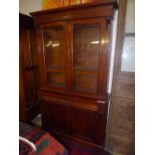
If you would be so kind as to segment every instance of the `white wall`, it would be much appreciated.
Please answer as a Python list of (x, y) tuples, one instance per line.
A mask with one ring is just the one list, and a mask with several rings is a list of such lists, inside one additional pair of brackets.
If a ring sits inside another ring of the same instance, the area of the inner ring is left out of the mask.
[(30, 12), (38, 11), (41, 10), (41, 1), (43, 0), (19, 0), (19, 12), (25, 14), (29, 15)]
[(135, 0), (128, 0), (127, 3), (127, 7), (126, 20), (125, 29), (125, 33), (134, 33), (135, 31)]
[(111, 39), (112, 37), (111, 43), (112, 41), (111, 46), (111, 56), (110, 60), (109, 73), (109, 80), (107, 90), (108, 93), (111, 93), (112, 87), (113, 74), (114, 64), (115, 52), (116, 42), (117, 28), (118, 14), (118, 9), (115, 13), (114, 19), (112, 23), (112, 34), (110, 35), (112, 35)]

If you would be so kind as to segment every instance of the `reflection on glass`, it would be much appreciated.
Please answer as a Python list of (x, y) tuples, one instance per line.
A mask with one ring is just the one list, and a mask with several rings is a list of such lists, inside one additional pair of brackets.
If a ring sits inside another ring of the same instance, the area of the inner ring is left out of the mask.
[(56, 27), (52, 27), (44, 28), (43, 32), (44, 46), (45, 59), (46, 71), (46, 82), (48, 86), (58, 87), (63, 88), (61, 87), (65, 87), (65, 81), (64, 66), (65, 40), (64, 29), (62, 26), (58, 26)]
[(122, 58), (121, 71), (130, 72), (135, 72), (135, 37), (133, 36), (126, 36), (124, 40), (124, 44), (123, 49)]
[(56, 47), (60, 46), (60, 43), (59, 42), (49, 41), (48, 41), (45, 46), (48, 47), (52, 46), (50, 47)]
[(99, 43), (98, 39), (97, 41), (91, 41), (90, 45), (91, 44), (99, 44)]
[(77, 91), (84, 92), (92, 93), (96, 93), (97, 89), (97, 79), (98, 67), (98, 63), (100, 47), (101, 40), (100, 39), (100, 25), (96, 24), (91, 24), (87, 25), (75, 25), (73, 31), (73, 77), (73, 89)]

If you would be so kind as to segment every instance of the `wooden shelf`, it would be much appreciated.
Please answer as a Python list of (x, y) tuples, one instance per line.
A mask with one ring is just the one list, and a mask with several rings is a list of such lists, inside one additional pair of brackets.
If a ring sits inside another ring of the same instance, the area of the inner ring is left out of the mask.
[(53, 65), (51, 66), (46, 66), (46, 71), (49, 72), (64, 72), (64, 67), (59, 65)]
[(74, 70), (88, 71), (97, 71), (97, 68), (93, 66), (74, 66)]
[(82, 88), (76, 88), (75, 86), (74, 91), (78, 92), (82, 92), (93, 93), (93, 94), (96, 93), (96, 89), (92, 89), (84, 88), (86, 89)]
[(48, 84), (48, 86), (55, 87), (62, 88), (66, 85), (63, 83), (54, 83), (52, 84)]

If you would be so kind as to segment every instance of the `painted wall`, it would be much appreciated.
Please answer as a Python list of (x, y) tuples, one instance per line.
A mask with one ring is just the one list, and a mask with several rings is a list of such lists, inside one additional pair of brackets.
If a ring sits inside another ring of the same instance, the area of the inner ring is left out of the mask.
[(135, 0), (128, 0), (127, 3), (127, 7), (126, 20), (125, 29), (125, 33), (134, 33), (135, 31)]
[(19, 0), (19, 12), (25, 14), (29, 15), (30, 12), (38, 11), (41, 10), (41, 3), (42, 5), (41, 1), (43, 0), (32, 0), (34, 1), (30, 0)]

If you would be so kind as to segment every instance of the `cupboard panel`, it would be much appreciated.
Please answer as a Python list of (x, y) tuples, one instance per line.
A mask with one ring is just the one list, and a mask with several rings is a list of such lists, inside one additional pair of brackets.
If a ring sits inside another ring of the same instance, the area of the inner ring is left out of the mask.
[(57, 131), (67, 133), (69, 129), (67, 128), (69, 128), (68, 123), (69, 118), (68, 107), (64, 105), (58, 104), (60, 103), (48, 102), (43, 102), (42, 105), (42, 114), (43, 126), (45, 125), (46, 127), (51, 128)]
[(25, 89), (27, 104), (29, 105), (34, 104), (36, 95), (35, 94), (35, 89), (34, 76), (33, 71), (26, 71), (24, 74), (24, 81)]
[(89, 111), (86, 111), (81, 109), (71, 108), (71, 134), (84, 140), (89, 141), (93, 141), (93, 134), (94, 136), (93, 132), (94, 128), (93, 122), (95, 121), (94, 118), (93, 112)]
[(36, 31), (34, 27), (33, 19), (29, 16), (23, 14), (19, 14), (19, 117), (20, 121), (24, 121), (28, 122), (31, 120), (40, 112), (38, 98), (36, 93), (36, 89), (38, 86), (38, 77), (36, 73), (38, 72), (38, 59), (36, 42), (37, 38), (36, 35)]
[(22, 30), (21, 34), (21, 38), (22, 40), (21, 45), (23, 48), (22, 49), (24, 61), (23, 62), (25, 66), (29, 66), (32, 65), (31, 52), (31, 44), (30, 46), (31, 42), (30, 43), (31, 31), (33, 30), (27, 30), (29, 29), (25, 30)]

